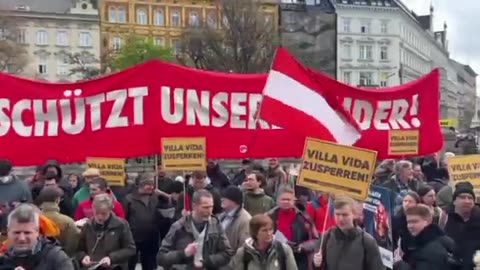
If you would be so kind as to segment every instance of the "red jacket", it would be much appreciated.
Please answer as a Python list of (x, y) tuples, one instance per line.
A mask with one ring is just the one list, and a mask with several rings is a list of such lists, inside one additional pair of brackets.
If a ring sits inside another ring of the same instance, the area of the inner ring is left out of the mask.
[[(93, 217), (93, 213), (92, 206), (93, 200), (94, 199), (90, 198), (79, 204), (74, 215), (74, 220), (80, 220), (84, 218), (91, 218)], [(116, 200), (112, 201), (114, 202), (113, 213), (118, 217), (125, 219), (125, 213), (123, 208), (121, 204)]]
[[(322, 196), (308, 203), (306, 207), (306, 212), (308, 216), (312, 219), (316, 227), (319, 234), (325, 232), (332, 227), (336, 226), (336, 222), (333, 215), (329, 215), (329, 210), (328, 201)], [(328, 215), (325, 228), (323, 228), (325, 219)]]

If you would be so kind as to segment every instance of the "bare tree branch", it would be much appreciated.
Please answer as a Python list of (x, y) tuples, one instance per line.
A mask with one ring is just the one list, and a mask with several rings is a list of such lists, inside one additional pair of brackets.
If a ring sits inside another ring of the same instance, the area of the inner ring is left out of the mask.
[(191, 27), (182, 35), (182, 53), (178, 57), (181, 63), (194, 66), (201, 69), (214, 70), (227, 72), (248, 73), (263, 72), (268, 70), (271, 62), (278, 39), (278, 35), (271, 15), (262, 12), (260, 1), (256, 0), (221, 0), (219, 8), (223, 15), (223, 19), (207, 17), (204, 24), (197, 27)]
[(17, 74), (23, 72), (24, 68), (28, 63), (29, 58), (26, 50), (19, 42), (22, 37), (20, 29), (17, 26), (17, 20), (9, 16), (2, 14), (0, 17), (0, 71), (5, 72), (13, 74)]

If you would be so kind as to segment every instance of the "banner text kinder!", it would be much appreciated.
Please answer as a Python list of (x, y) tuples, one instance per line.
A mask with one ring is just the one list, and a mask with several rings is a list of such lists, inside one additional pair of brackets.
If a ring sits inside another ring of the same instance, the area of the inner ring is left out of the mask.
[(403, 85), (385, 88), (371, 89), (358, 88), (343, 84), (313, 71), (312, 72), (323, 89), (331, 90), (336, 95), (346, 108), (358, 122), (363, 131), (362, 136), (355, 146), (361, 148), (377, 150), (379, 159), (405, 157), (412, 156), (412, 154), (389, 153), (389, 130), (418, 130), (419, 135), (418, 142), (418, 155), (426, 155), (441, 151), (444, 141), (439, 121), (439, 73), (436, 69), (429, 74), (417, 80)]
[(316, 190), (326, 192), (333, 194), (346, 194), (356, 199), (363, 200), (368, 196), (368, 191), (373, 175), (374, 168), (376, 160), (376, 152), (368, 150), (345, 146), (313, 139), (307, 138), (304, 151), (303, 162), (300, 172), (299, 179), (299, 185), (307, 187)]
[[(0, 92), (0, 145), (3, 157), (10, 159), (17, 166), (42, 164), (49, 159), (55, 159), (61, 162), (83, 162), (87, 156), (106, 156), (118, 158), (125, 158), (145, 156), (163, 152), (159, 138), (166, 137), (203, 137), (212, 142), (206, 150), (208, 158), (232, 158), (301, 157), (305, 137), (290, 130), (276, 128), (263, 121), (254, 121), (266, 78), (265, 74), (249, 75), (202, 71), (156, 61), (152, 61), (117, 73), (93, 80), (69, 84), (55, 84), (32, 81), (0, 73), (3, 88)], [(379, 100), (390, 101), (401, 99), (410, 100), (414, 95), (418, 95), (418, 117), (421, 123), (419, 130), (421, 135), (419, 155), (438, 151), (436, 130), (431, 120), (435, 115), (435, 103), (438, 111), (438, 99), (430, 87), (424, 85), (430, 81), (427, 77), (403, 89), (383, 90), (380, 96), (377, 89), (373, 94), (357, 88), (353, 91), (331, 88), (337, 95), (352, 98), (352, 107), (362, 107), (355, 104), (355, 100), (362, 100), (376, 107)], [(388, 131), (378, 130), (371, 126), (356, 146), (378, 150), (380, 158), (388, 158)], [(402, 128), (402, 122), (395, 117), (395, 122)], [(380, 111), (375, 109), (373, 114), (377, 116)], [(401, 107), (392, 103), (392, 109)], [(407, 114), (403, 119), (410, 121)]]

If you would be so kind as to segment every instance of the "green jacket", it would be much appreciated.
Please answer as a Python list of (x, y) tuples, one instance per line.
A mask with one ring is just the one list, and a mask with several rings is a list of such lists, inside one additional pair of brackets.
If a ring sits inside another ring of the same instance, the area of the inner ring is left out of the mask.
[[(76, 210), (79, 204), (84, 201), (90, 198), (89, 187), (86, 185), (84, 185), (75, 193), (72, 200), (73, 208)], [(115, 200), (116, 200), (115, 194), (111, 193)]]

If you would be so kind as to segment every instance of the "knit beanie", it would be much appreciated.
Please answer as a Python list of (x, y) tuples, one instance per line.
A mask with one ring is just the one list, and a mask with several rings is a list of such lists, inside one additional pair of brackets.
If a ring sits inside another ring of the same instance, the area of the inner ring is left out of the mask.
[(475, 196), (474, 189), (473, 185), (469, 182), (459, 182), (459, 183), (455, 185), (455, 189), (453, 195), (453, 201), (455, 201), (456, 197), (460, 195), (460, 194), (464, 194), (466, 193), (472, 195), (475, 201)]
[(420, 197), (423, 197), (424, 196), (428, 193), (434, 189), (428, 185), (422, 185), (418, 190), (417, 192)]
[(234, 186), (229, 186), (224, 190), (223, 195), (222, 197), (232, 201), (241, 206), (242, 204), (243, 206), (243, 193), (238, 187)]

